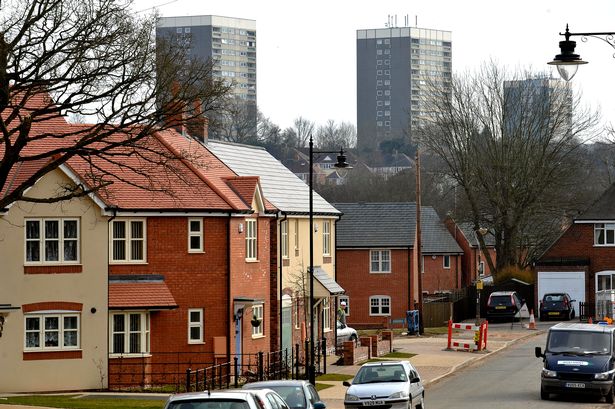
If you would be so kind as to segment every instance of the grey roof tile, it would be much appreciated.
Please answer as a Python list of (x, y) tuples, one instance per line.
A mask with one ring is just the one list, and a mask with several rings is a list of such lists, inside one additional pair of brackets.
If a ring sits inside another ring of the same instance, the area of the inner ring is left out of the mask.
[[(309, 213), (309, 187), (287, 168), (264, 149), (260, 147), (209, 140), (206, 145), (209, 150), (240, 176), (259, 176), (262, 189), (266, 199), (283, 212), (290, 213)], [(318, 193), (314, 191), (313, 198), (313, 208), (315, 214), (339, 214), (338, 210), (321, 197)]]
[(615, 184), (612, 184), (586, 211), (576, 218), (574, 220), (581, 221), (604, 220), (610, 221), (615, 220), (615, 206), (613, 206), (615, 199)]
[[(416, 229), (416, 203), (333, 203), (335, 207), (344, 214), (337, 224), (336, 232), (337, 240), (336, 246), (341, 248), (346, 247), (414, 247), (414, 240)], [(428, 206), (421, 206), (421, 226), (422, 249), (425, 254), (445, 253), (454, 254), (462, 253), (462, 250), (448, 231), (434, 209)]]

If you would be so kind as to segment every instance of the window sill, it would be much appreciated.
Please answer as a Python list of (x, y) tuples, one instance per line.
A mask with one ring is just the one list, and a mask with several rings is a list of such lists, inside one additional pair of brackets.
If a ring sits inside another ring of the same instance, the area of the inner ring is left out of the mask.
[(206, 252), (203, 250), (190, 250), (189, 249), (188, 254), (203, 254)]
[(23, 352), (23, 360), (53, 360), (76, 359), (82, 359), (82, 349), (75, 349), (73, 350), (56, 350), (52, 351), (48, 350), (27, 350)]
[(261, 339), (265, 338), (265, 335), (263, 334), (261, 335), (252, 335), (252, 337), (250, 338), (255, 339)]
[(188, 344), (191, 345), (204, 345), (207, 343), (204, 341), (189, 341)]
[(370, 271), (370, 274), (391, 274), (391, 271)]
[(248, 263), (257, 263), (260, 261), (257, 259), (245, 259), (245, 262)]
[(332, 332), (332, 329), (330, 328), (324, 328), (323, 331), (324, 333), (328, 333)]
[(83, 268), (81, 264), (24, 264), (24, 274), (49, 274), (82, 273)]
[(149, 263), (146, 261), (109, 261), (109, 265), (146, 265)]
[(144, 353), (138, 354), (140, 353), (134, 354), (109, 354), (109, 359), (114, 359), (125, 358), (129, 359), (142, 358), (149, 358), (153, 356), (149, 353)]

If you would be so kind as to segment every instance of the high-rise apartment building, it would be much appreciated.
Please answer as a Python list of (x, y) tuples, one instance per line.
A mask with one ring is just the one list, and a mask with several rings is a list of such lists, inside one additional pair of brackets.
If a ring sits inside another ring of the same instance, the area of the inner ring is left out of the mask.
[(360, 151), (378, 150), (381, 143), (387, 141), (399, 141), (405, 143), (412, 143), (412, 129), (421, 125), (430, 115), (426, 102), (429, 83), (440, 84), (450, 88), (452, 69), (452, 33), (448, 31), (410, 27), (391, 27), (378, 29), (357, 30), (357, 144)]
[(256, 20), (208, 15), (201, 16), (161, 17), (158, 21), (156, 32), (156, 39), (165, 38), (180, 47), (186, 47), (186, 58), (191, 59), (213, 60), (215, 64), (213, 73), (214, 77), (227, 79), (235, 83), (233, 91), (234, 95), (244, 106), (256, 130), (257, 95), (256, 68)]

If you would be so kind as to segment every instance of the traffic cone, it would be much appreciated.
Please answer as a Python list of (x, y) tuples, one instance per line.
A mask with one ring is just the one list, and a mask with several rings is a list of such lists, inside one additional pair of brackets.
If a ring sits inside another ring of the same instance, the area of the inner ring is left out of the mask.
[(592, 317), (589, 317), (588, 322), (588, 324), (593, 324), (593, 322)]
[(529, 324), (528, 329), (532, 330), (536, 330), (537, 329), (536, 326), (534, 314), (532, 309), (530, 313)]

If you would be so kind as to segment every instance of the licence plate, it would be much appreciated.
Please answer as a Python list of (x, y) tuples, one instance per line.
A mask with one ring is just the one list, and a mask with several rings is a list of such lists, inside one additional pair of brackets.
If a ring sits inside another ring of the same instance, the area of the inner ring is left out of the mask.
[(369, 401), (363, 401), (363, 406), (375, 406), (384, 405), (384, 401), (382, 400), (371, 400)]
[(557, 312), (549, 312), (548, 315), (558, 315), (561, 313)]
[(497, 306), (494, 308), (499, 309), (506, 309), (506, 306)]
[(565, 387), (570, 388), (585, 388), (585, 384), (583, 383), (565, 383)]

